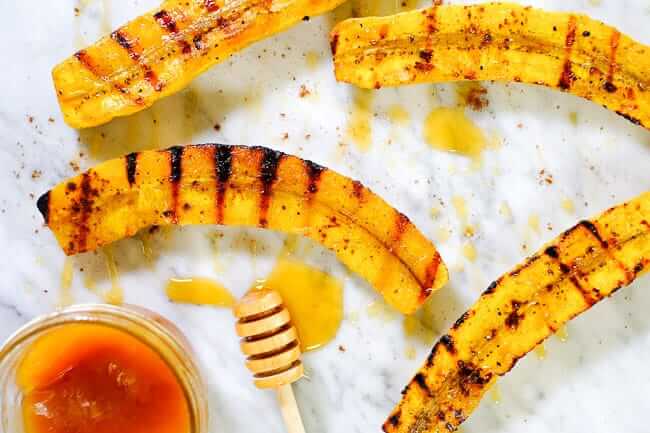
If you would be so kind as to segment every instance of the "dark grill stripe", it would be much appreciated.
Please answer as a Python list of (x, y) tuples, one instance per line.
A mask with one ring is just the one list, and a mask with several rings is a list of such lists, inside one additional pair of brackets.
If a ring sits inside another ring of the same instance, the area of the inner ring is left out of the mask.
[(217, 194), (216, 201), (216, 224), (223, 224), (224, 220), (225, 193), (227, 189), (227, 185), (232, 173), (232, 149), (230, 146), (222, 145), (215, 145), (215, 152), (214, 159), (216, 180), (217, 180), (216, 190)]
[(49, 206), (50, 200), (50, 196), (51, 192), (49, 191), (39, 197), (37, 201), (37, 207), (44, 219), (45, 225), (49, 224), (50, 211)]
[(563, 90), (569, 90), (576, 78), (571, 68), (572, 63), (571, 60), (571, 52), (576, 39), (576, 16), (570, 16), (567, 31), (565, 42), (565, 58), (561, 75), (559, 81), (559, 87)]
[(111, 87), (115, 90), (125, 95), (129, 96), (134, 103), (138, 105), (144, 105), (144, 100), (140, 97), (135, 97), (135, 98), (131, 95), (126, 87), (120, 84), (113, 81), (109, 78), (100, 74), (94, 62), (88, 53), (84, 50), (80, 50), (74, 54), (74, 57), (78, 59), (81, 64), (95, 76), (103, 81), (110, 83)]
[(88, 223), (89, 218), (92, 211), (93, 203), (91, 181), (90, 172), (86, 172), (82, 176), (80, 184), (80, 195), (78, 204), (79, 214), (77, 238), (77, 245), (76, 252), (83, 252), (87, 250), (87, 240), (90, 230)]
[(259, 175), (261, 182), (260, 200), (259, 207), (260, 211), (259, 218), (259, 227), (267, 227), (268, 223), (268, 212), (272, 191), (273, 184), (277, 177), (277, 170), (280, 162), (284, 156), (283, 153), (270, 149), (262, 148), (262, 157), (259, 170)]
[(617, 90), (614, 84), (614, 75), (616, 72), (617, 66), (616, 62), (617, 52), (620, 40), (621, 35), (618, 30), (614, 30), (610, 38), (610, 50), (609, 67), (607, 77), (605, 84), (605, 89), (611, 93)]
[(167, 150), (170, 156), (170, 178), (172, 199), (171, 220), (173, 224), (178, 224), (179, 195), (180, 191), (180, 181), (182, 177), (182, 160), (184, 149), (182, 146), (176, 146)]
[(174, 34), (178, 32), (178, 28), (176, 22), (166, 10), (161, 10), (153, 15), (158, 24), (168, 32)]
[(125, 160), (127, 179), (130, 185), (132, 186), (135, 184), (135, 180), (137, 168), (138, 152), (134, 152), (129, 154), (125, 156)]
[(610, 249), (607, 241), (603, 239), (598, 230), (597, 226), (593, 222), (586, 220), (582, 220), (578, 225), (583, 227), (589, 231), (592, 236), (598, 241), (603, 249), (604, 249), (610, 260), (614, 261), (617, 265), (623, 272), (626, 276), (628, 283), (634, 280), (635, 274), (627, 268), (627, 266), (615, 257)]
[(148, 65), (139, 61), (141, 60), (142, 49), (136, 40), (130, 38), (124, 29), (119, 29), (111, 34), (112, 39), (115, 41), (128, 52), (129, 57), (141, 67), (145, 80), (157, 91), (162, 90), (162, 86), (156, 74), (149, 65)]
[(560, 269), (563, 274), (568, 275), (569, 279), (575, 287), (581, 294), (586, 303), (591, 306), (597, 302), (592, 296), (591, 292), (587, 290), (581, 285), (576, 276), (572, 271), (571, 267), (561, 261), (559, 257), (559, 252), (557, 246), (551, 246), (545, 250), (545, 254), (549, 257), (553, 259), (559, 265)]
[(306, 160), (304, 163), (308, 177), (307, 192), (310, 198), (317, 193), (319, 188), (319, 184), (322, 173), (325, 169), (324, 167), (311, 161)]
[(428, 298), (432, 291), (436, 278), (438, 269), (441, 262), (440, 254), (436, 252), (435, 256), (434, 256), (429, 264), (426, 269), (425, 276), (425, 280), (423, 286), (422, 291), (420, 295), (422, 301)]
[(395, 219), (393, 225), (393, 232), (390, 247), (391, 251), (398, 247), (403, 235), (410, 224), (410, 221), (407, 216), (396, 210)]

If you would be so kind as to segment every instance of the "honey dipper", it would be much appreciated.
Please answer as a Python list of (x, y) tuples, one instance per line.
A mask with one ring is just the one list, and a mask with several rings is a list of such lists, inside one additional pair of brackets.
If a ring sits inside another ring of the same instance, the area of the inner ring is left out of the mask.
[(291, 384), (303, 376), (303, 365), (300, 360), (301, 352), (296, 329), (291, 323), (290, 314), (283, 304), (281, 296), (277, 292), (268, 290), (249, 291), (235, 306), (234, 313), (237, 319), (236, 328), (237, 334), (242, 337), (240, 347), (246, 358), (246, 366), (253, 373), (255, 385), (259, 388), (275, 388), (283, 417), (289, 433), (304, 433), (304, 428)]

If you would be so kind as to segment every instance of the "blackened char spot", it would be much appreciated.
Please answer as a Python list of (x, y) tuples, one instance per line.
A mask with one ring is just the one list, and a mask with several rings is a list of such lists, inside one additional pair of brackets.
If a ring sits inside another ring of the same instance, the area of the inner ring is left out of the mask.
[(639, 274), (644, 268), (644, 263), (642, 262), (638, 262), (633, 269), (635, 276)]
[(458, 374), (459, 378), (459, 386), (464, 395), (469, 395), (470, 391), (470, 388), (476, 386), (482, 388), (489, 383), (492, 377), (492, 373), (488, 372), (484, 375), (481, 374), (481, 370), (470, 362), (465, 362), (460, 359), (457, 363)]
[(458, 329), (469, 317), (469, 311), (466, 311), (457, 319), (453, 326), (453, 329)]
[(557, 246), (549, 246), (547, 249), (546, 247), (545, 254), (548, 256), (554, 259), (558, 259), (559, 257), (559, 252)]
[(431, 62), (433, 53), (432, 50), (420, 50), (419, 53), (419, 57), (426, 62), (429, 63)]
[(363, 197), (364, 188), (361, 182), (355, 180), (352, 184), (353, 184), (353, 194), (355, 198), (359, 201), (361, 201)]
[(442, 345), (444, 345), (448, 352), (453, 355), (456, 354), (456, 350), (455, 345), (453, 338), (449, 335), (445, 334), (439, 340)]
[(215, 153), (214, 157), (215, 173), (217, 181), (216, 214), (216, 220), (217, 224), (223, 224), (224, 220), (225, 193), (227, 188), (227, 184), (232, 174), (232, 147), (225, 145), (215, 145)]
[(426, 383), (426, 380), (424, 375), (420, 372), (418, 372), (414, 377), (412, 381), (413, 382), (417, 384), (428, 396), (432, 395), (431, 391)]
[(307, 161), (304, 162), (308, 178), (307, 192), (311, 195), (315, 194), (318, 190), (319, 186), (320, 177), (325, 168), (322, 166), (311, 161)]
[(125, 160), (127, 179), (131, 187), (135, 182), (136, 173), (137, 169), (137, 165), (138, 153), (134, 152), (129, 154), (125, 156)]
[(505, 321), (506, 326), (511, 329), (516, 329), (519, 325), (520, 321), (523, 319), (524, 315), (519, 313), (515, 310), (510, 313), (507, 317)]
[(616, 115), (617, 114), (623, 117), (629, 121), (636, 125), (641, 125), (641, 121), (639, 119), (635, 118), (628, 114), (621, 111), (616, 111)]
[(494, 293), (498, 285), (498, 281), (493, 281), (486, 289), (483, 293), (482, 295), (487, 296), (485, 295), (490, 295)]
[(177, 33), (178, 31), (177, 25), (175, 21), (167, 11), (163, 9), (158, 12), (154, 14), (154, 17), (160, 26), (167, 30), (170, 33)]
[(395, 412), (388, 418), (387, 423), (388, 424), (394, 427), (397, 427), (400, 421), (401, 413), (401, 409), (400, 411), (399, 409)]
[(601, 245), (604, 249), (608, 247), (607, 243), (601, 236), (596, 226), (592, 222), (587, 220), (583, 220), (578, 224), (580, 225), (587, 229), (597, 240)]
[(259, 209), (260, 207), (259, 226), (262, 227), (267, 227), (268, 223), (268, 212), (273, 184), (277, 177), (278, 166), (284, 155), (283, 153), (267, 148), (261, 148), (262, 153), (262, 157), (259, 170), (259, 175), (261, 182), (261, 187)]
[(45, 225), (49, 224), (49, 213), (50, 215), (49, 208), (50, 196), (51, 192), (49, 191), (39, 197), (37, 201), (37, 207), (44, 219)]
[(167, 150), (170, 156), (170, 176), (172, 199), (172, 207), (166, 215), (170, 217), (173, 224), (178, 224), (178, 219), (179, 195), (180, 191), (180, 182), (182, 175), (182, 160), (184, 149), (182, 146), (175, 146)]
[(565, 58), (562, 71), (559, 82), (559, 87), (564, 90), (570, 89), (576, 78), (575, 74), (572, 72), (571, 51), (576, 39), (576, 17), (572, 15), (569, 19), (566, 37), (565, 40)]

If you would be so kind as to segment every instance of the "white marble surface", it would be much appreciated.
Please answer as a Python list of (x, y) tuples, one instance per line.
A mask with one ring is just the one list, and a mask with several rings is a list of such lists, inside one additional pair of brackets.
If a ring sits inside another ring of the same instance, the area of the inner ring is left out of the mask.
[[(74, 172), (71, 165), (89, 166), (100, 159), (133, 150), (193, 142), (217, 142), (265, 145), (309, 158), (363, 181), (410, 217), (433, 240), (440, 241), (440, 228), (450, 227), (451, 237), (438, 245), (452, 272), (451, 283), (434, 297), (429, 319), (437, 336), (474, 301), (485, 286), (547, 240), (580, 219), (650, 189), (650, 133), (587, 101), (548, 90), (520, 85), (488, 84), (489, 109), (468, 114), (489, 134), (502, 138), (502, 146), (486, 152), (479, 171), (462, 157), (433, 151), (422, 140), (423, 119), (433, 107), (453, 103), (454, 87), (422, 85), (378, 92), (373, 104), (373, 146), (361, 153), (344, 134), (351, 106), (351, 87), (334, 82), (326, 34), (336, 20), (332, 14), (303, 23), (283, 34), (253, 46), (196, 80), (188, 90), (161, 102), (147, 112), (80, 135), (63, 124), (51, 85), (50, 69), (82, 44), (155, 5), (155, 0), (18, 1), (0, 0), (3, 10), (0, 121), (0, 246), (0, 339), (32, 317), (55, 309), (61, 299), (59, 287), (64, 257), (36, 211), (35, 197)], [(645, 277), (568, 325), (569, 341), (550, 340), (545, 361), (531, 354), (500, 382), (501, 404), (488, 397), (462, 429), (466, 432), (648, 432), (646, 415), (650, 409), (650, 279)], [(283, 428), (272, 395), (255, 390), (241, 360), (229, 311), (176, 305), (166, 300), (162, 286), (170, 276), (211, 276), (239, 294), (270, 270), (283, 237), (254, 230), (226, 230), (210, 227), (173, 230), (156, 238), (157, 258), (149, 265), (144, 264), (136, 240), (125, 240), (114, 246), (126, 302), (148, 306), (171, 318), (187, 333), (200, 355), (211, 397), (212, 432), (280, 432)], [(401, 319), (395, 313), (381, 319), (368, 314), (366, 306), (378, 297), (366, 283), (348, 273), (329, 253), (315, 246), (304, 259), (344, 280), (346, 320), (333, 344), (305, 356), (309, 377), (296, 386), (308, 433), (377, 431), (405, 384), (429, 352), (428, 344), (404, 337)], [(530, 3), (552, 9), (581, 11), (608, 22), (650, 45), (650, 3), (646, 0), (539, 0)], [(101, 291), (110, 286), (102, 256), (90, 254), (76, 258), (72, 297), (76, 303), (102, 299), (84, 288), (80, 267), (93, 274)], [(461, 256), (462, 225), (450, 201), (455, 194), (467, 200), (470, 222), (478, 228), (474, 241), (479, 255), (474, 263)], [(407, 126), (390, 126), (386, 112), (396, 102), (407, 108), (412, 118)], [(215, 259), (208, 236), (217, 231), (225, 232)], [(528, 226), (529, 216), (538, 215), (542, 229), (537, 233)], [(568, 213), (560, 204), (566, 197), (575, 204), (575, 214)], [(539, 182), (541, 169), (553, 176), (553, 184)], [(307, 64), (305, 53), (318, 53), (316, 67)], [(513, 211), (510, 218), (498, 212), (504, 202)], [(312, 93), (304, 99), (297, 96), (303, 83)], [(404, 356), (409, 346), (417, 349), (415, 360)], [(247, 246), (252, 238), (258, 247), (254, 257)], [(438, 217), (432, 219), (430, 209), (435, 205), (441, 208)], [(577, 112), (577, 126), (570, 123), (569, 112)], [(93, 142), (103, 150), (90, 152)]]

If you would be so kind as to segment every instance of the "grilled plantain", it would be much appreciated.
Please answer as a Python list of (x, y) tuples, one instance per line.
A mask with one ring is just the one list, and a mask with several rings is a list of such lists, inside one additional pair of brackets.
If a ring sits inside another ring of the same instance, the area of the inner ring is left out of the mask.
[(497, 378), (511, 370), (518, 360), (571, 319), (620, 288), (631, 283), (636, 277), (650, 268), (650, 191), (631, 201), (610, 209), (592, 221), (583, 221), (561, 235), (524, 263), (490, 285), (473, 307), (459, 318), (448, 333), (436, 344), (424, 365), (403, 391), (403, 399), (384, 424), (384, 431), (391, 433), (440, 433), (454, 431), (468, 417), (488, 388)]
[(149, 107), (157, 100), (177, 92), (187, 86), (191, 80), (215, 64), (225, 60), (233, 53), (256, 41), (282, 31), (305, 17), (322, 13), (336, 7), (343, 0), (165, 0), (158, 9), (139, 17), (88, 47), (78, 52), (54, 68), (53, 78), (60, 105), (67, 123), (74, 128), (86, 128), (106, 123), (115, 117), (129, 115)]
[(650, 129), (650, 47), (640, 44), (611, 27), (580, 14), (554, 13), (507, 3), (494, 3), (469, 6), (445, 5), (388, 16), (351, 19), (339, 23), (331, 32), (331, 42), (337, 79), (365, 88), (376, 88), (410, 83), (473, 80), (513, 81), (547, 86), (569, 92), (600, 104), (637, 124)]
[(133, 235), (142, 228), (153, 225), (217, 224), (261, 227), (307, 236), (335, 252), (341, 261), (368, 281), (383, 295), (388, 303), (403, 313), (412, 313), (424, 302), (432, 291), (441, 287), (448, 279), (447, 270), (435, 248), (406, 217), (360, 183), (314, 163), (266, 148), (208, 144), (129, 154), (122, 158), (107, 161), (53, 188), (38, 200), (38, 208), (67, 255), (90, 251), (119, 239)]

